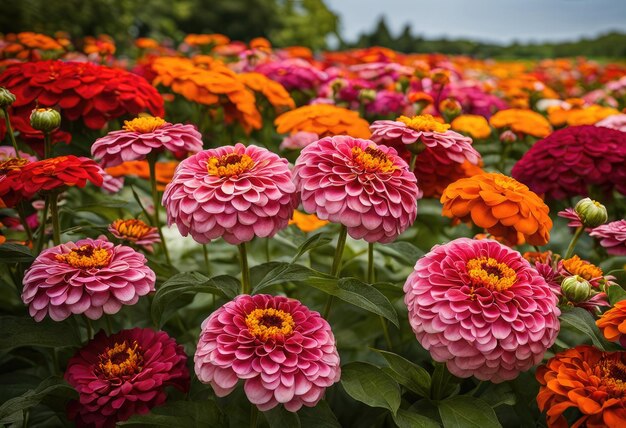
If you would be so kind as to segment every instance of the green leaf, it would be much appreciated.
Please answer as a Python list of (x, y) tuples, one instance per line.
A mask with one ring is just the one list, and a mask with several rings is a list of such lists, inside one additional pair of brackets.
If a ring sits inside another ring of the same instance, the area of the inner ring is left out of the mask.
[(151, 313), (152, 318), (155, 323), (160, 326), (167, 320), (164, 314), (167, 308), (176, 303), (181, 295), (188, 293), (198, 294), (199, 293), (207, 293), (220, 295), (229, 299), (233, 298), (238, 294), (240, 285), (239, 281), (235, 278), (225, 275), (209, 278), (197, 272), (184, 272), (173, 276), (160, 286), (157, 290), (152, 302)]
[(95, 204), (86, 205), (78, 207), (72, 207), (72, 209), (65, 208), (60, 211), (69, 214), (76, 212), (90, 212), (100, 216), (101, 217), (108, 220), (119, 217), (119, 209), (125, 207), (128, 203), (128, 201), (119, 199), (113, 199), (109, 200), (103, 200)]
[(498, 384), (491, 384), (489, 388), (479, 397), (489, 404), (493, 409), (501, 405), (507, 405), (512, 406), (516, 404), (517, 397), (510, 384), (508, 383), (502, 383)]
[(439, 428), (441, 425), (436, 421), (420, 414), (403, 409), (399, 409), (396, 415), (393, 416), (394, 421), (399, 428)]
[(225, 419), (221, 411), (213, 399), (200, 402), (180, 401), (169, 402), (163, 406), (159, 406), (152, 409), (150, 413), (145, 415), (135, 415), (125, 422), (118, 422), (117, 425), (124, 426), (137, 426), (166, 427), (170, 428), (175, 427), (194, 427), (203, 426), (210, 427), (225, 426)]
[(438, 407), (444, 428), (491, 428), (502, 427), (494, 411), (488, 403), (478, 398), (470, 396), (457, 396), (452, 398), (439, 402)]
[(345, 390), (351, 397), (372, 407), (381, 407), (389, 410), (395, 415), (399, 408), (401, 400), (400, 388), (396, 381), (377, 367), (371, 364), (362, 362), (353, 362), (342, 367), (341, 383)]
[(609, 301), (612, 306), (619, 301), (626, 300), (626, 292), (618, 283), (607, 288), (607, 293)]
[(302, 428), (341, 428), (341, 426), (326, 400), (322, 400), (314, 407), (302, 407), (298, 412)]
[(445, 364), (441, 363), (435, 363), (435, 369), (432, 376), (431, 391), (431, 397), (436, 400), (443, 399), (457, 393), (460, 389), (460, 380), (449, 372)]
[(334, 278), (327, 278), (315, 277), (307, 280), (304, 284), (315, 288), (349, 303), (385, 318), (399, 328), (399, 323), (397, 314), (395, 309), (388, 299), (379, 291), (374, 287), (355, 278), (342, 278), (338, 280)]
[(291, 262), (291, 263), (295, 263), (301, 256), (307, 252), (319, 247), (326, 245), (332, 241), (332, 237), (331, 237), (324, 233), (319, 233), (310, 237), (300, 245), (295, 254)]
[(46, 318), (39, 323), (28, 317), (0, 316), (0, 326), (2, 326), (2, 334), (0, 334), (0, 349), (7, 350), (23, 346), (64, 347), (77, 347), (81, 345), (81, 340), (75, 328), (71, 326), (71, 322), (68, 320), (61, 322), (55, 322)]
[(61, 391), (69, 395), (75, 390), (59, 377), (53, 376), (44, 380), (34, 389), (30, 389), (20, 396), (11, 399), (0, 405), (0, 423), (3, 424), (12, 420), (11, 415), (20, 412), (38, 404), (49, 394)]
[(559, 318), (562, 326), (568, 326), (582, 333), (589, 338), (596, 347), (602, 350), (606, 350), (607, 344), (610, 348), (610, 345), (603, 337), (595, 323), (595, 321), (590, 313), (584, 309), (575, 307), (570, 309), (562, 310), (561, 316)]
[(271, 428), (281, 428), (285, 427), (294, 428), (300, 428), (301, 425), (299, 417), (297, 413), (290, 412), (283, 407), (285, 406), (278, 406), (270, 410), (263, 413), (270, 427)]
[(417, 394), (423, 397), (430, 397), (431, 379), (429, 373), (423, 368), (407, 360), (401, 356), (390, 352), (376, 349), (385, 359), (389, 365), (390, 370), (386, 372), (402, 385)]
[(330, 276), (301, 265), (283, 262), (270, 262), (251, 268), (251, 278), (257, 278), (261, 277), (253, 288), (253, 294), (257, 294), (264, 289), (276, 285), (288, 282), (296, 282), (294, 281), (306, 282), (315, 277), (321, 277), (333, 280), (334, 278)]
[(21, 245), (9, 243), (4, 244), (0, 245), (0, 263), (16, 263), (18, 262), (31, 263), (35, 258), (28, 247)]
[(426, 253), (411, 243), (404, 241), (397, 241), (392, 243), (383, 245), (377, 245), (376, 250), (380, 252), (391, 256), (403, 263), (410, 266), (413, 266), (419, 258)]

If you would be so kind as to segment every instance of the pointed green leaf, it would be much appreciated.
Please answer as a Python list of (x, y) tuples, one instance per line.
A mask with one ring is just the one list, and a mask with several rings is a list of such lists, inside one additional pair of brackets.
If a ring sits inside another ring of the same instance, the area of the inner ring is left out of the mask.
[(387, 373), (402, 385), (406, 387), (410, 390), (423, 397), (430, 397), (431, 379), (429, 373), (423, 368), (407, 360), (399, 355), (389, 352), (381, 350), (376, 350), (385, 358), (391, 370)]
[(441, 425), (436, 421), (420, 414), (403, 409), (399, 409), (396, 415), (393, 417), (394, 421), (399, 428), (439, 428)]
[(120, 426), (163, 427), (213, 427), (224, 426), (225, 422), (224, 417), (216, 402), (212, 400), (200, 401), (202, 402), (178, 401), (169, 402), (164, 405), (153, 408), (149, 414), (143, 415), (135, 415), (125, 422), (119, 422), (116, 424)]
[(298, 412), (302, 428), (342, 428), (332, 410), (326, 400), (322, 400), (314, 407), (302, 407)]
[(626, 291), (618, 283), (607, 288), (607, 293), (609, 301), (612, 306), (619, 301), (626, 300)]
[(20, 262), (27, 263), (31, 263), (35, 258), (32, 254), (30, 249), (27, 246), (9, 243), (4, 244), (0, 245), (0, 263), (15, 263)]
[(441, 363), (435, 363), (435, 369), (432, 376), (431, 391), (431, 397), (436, 400), (444, 399), (459, 392), (460, 388), (460, 380), (449, 372), (445, 364)]
[(307, 252), (319, 247), (326, 245), (332, 241), (332, 237), (327, 234), (323, 233), (319, 233), (310, 237), (299, 246), (291, 262), (291, 263), (295, 263), (301, 256)]
[(595, 323), (595, 321), (589, 312), (582, 308), (575, 307), (570, 309), (562, 310), (561, 316), (559, 318), (562, 326), (568, 326), (582, 333), (589, 338), (596, 347), (602, 350), (606, 350), (606, 348), (612, 346), (603, 337)]
[(353, 398), (370, 406), (388, 409), (392, 414), (396, 414), (399, 408), (401, 400), (400, 388), (396, 381), (377, 367), (371, 364), (362, 362), (353, 362), (342, 367), (341, 383), (348, 394)]
[(491, 406), (485, 401), (475, 397), (469, 396), (456, 396), (439, 402), (438, 407), (444, 428), (497, 428), (501, 426), (495, 413)]
[(75, 390), (59, 377), (53, 376), (44, 380), (34, 389), (29, 390), (20, 396), (11, 399), (0, 405), (0, 423), (4, 423), (12, 420), (11, 415), (20, 412), (38, 404), (49, 394), (61, 392), (66, 393), (69, 397)]
[(277, 406), (270, 410), (263, 413), (270, 427), (271, 428), (281, 428), (285, 427), (294, 428), (300, 428), (301, 425), (299, 417), (297, 413), (290, 412), (283, 407), (285, 406)]
[(258, 278), (262, 275), (257, 284), (253, 288), (253, 294), (257, 294), (264, 289), (272, 286), (289, 282), (306, 282), (315, 277), (325, 277), (329, 279), (334, 279), (330, 276), (301, 265), (283, 262), (270, 262), (251, 268), (251, 278)]
[(47, 318), (40, 322), (35, 321), (29, 317), (0, 316), (0, 326), (2, 326), (2, 334), (0, 334), (0, 349), (5, 350), (25, 346), (58, 347), (77, 347), (81, 345), (81, 340), (75, 327), (72, 326), (70, 320), (66, 320), (62, 322), (55, 322)]

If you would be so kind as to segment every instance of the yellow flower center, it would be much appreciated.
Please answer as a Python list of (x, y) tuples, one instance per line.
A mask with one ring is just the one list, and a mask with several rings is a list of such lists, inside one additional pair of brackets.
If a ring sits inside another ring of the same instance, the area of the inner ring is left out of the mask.
[(111, 256), (108, 250), (104, 248), (96, 248), (91, 245), (85, 245), (72, 250), (68, 253), (64, 254), (56, 255), (56, 259), (66, 263), (73, 267), (83, 269), (102, 268), (108, 265)]
[(164, 119), (157, 117), (147, 116), (145, 117), (139, 117), (134, 119), (130, 121), (124, 121), (123, 129), (133, 132), (143, 133), (147, 133), (152, 132), (157, 129), (162, 127), (166, 123)]
[(377, 148), (373, 147), (368, 147), (364, 150), (358, 147), (353, 147), (352, 149), (353, 161), (357, 163), (361, 167), (368, 172), (381, 172), (385, 173), (392, 172), (397, 169), (397, 168), (384, 152)]
[(579, 256), (576, 255), (568, 259), (563, 260), (563, 266), (567, 271), (573, 275), (577, 275), (589, 281), (596, 278), (602, 277), (603, 273), (602, 269), (584, 260), (581, 260)]
[(254, 165), (254, 161), (250, 156), (246, 154), (231, 153), (220, 157), (212, 157), (207, 160), (207, 170), (210, 176), (211, 175), (222, 177), (227, 177), (239, 175), (251, 169)]
[(131, 219), (127, 220), (117, 219), (111, 226), (121, 235), (129, 240), (138, 239), (146, 235), (151, 231), (151, 227), (146, 224), (142, 221), (138, 219)]
[(270, 338), (275, 338), (278, 336), (287, 336), (291, 334), (295, 326), (292, 316), (288, 313), (281, 310), (270, 308), (265, 309), (256, 309), (246, 316), (246, 324), (250, 333), (262, 341), (266, 341)]
[(143, 367), (143, 361), (142, 350), (136, 341), (133, 341), (132, 346), (129, 346), (127, 340), (122, 343), (115, 343), (114, 348), (107, 348), (99, 357), (100, 361), (98, 365), (99, 370), (108, 378), (113, 378), (125, 376), (131, 376), (140, 372)]
[(404, 123), (410, 128), (418, 131), (427, 132), (433, 132), (444, 133), (450, 128), (450, 124), (445, 124), (438, 121), (431, 115), (427, 114), (423, 114), (425, 115), (420, 115), (410, 118), (406, 116), (399, 116), (396, 120)]
[(513, 178), (500, 174), (495, 173), (494, 176), (494, 184), (502, 190), (511, 190), (513, 191), (526, 190), (526, 186)]
[(466, 268), (471, 280), (472, 298), (473, 296), (473, 290), (477, 287), (485, 287), (493, 291), (503, 291), (509, 288), (515, 283), (517, 276), (514, 270), (504, 263), (499, 262), (494, 258), (482, 256), (482, 257), (470, 259), (466, 264)]
[(20, 169), (30, 161), (24, 158), (20, 158), (12, 157), (0, 162), (0, 174), (6, 174), (10, 171)]
[(612, 396), (623, 396), (626, 392), (626, 366), (622, 362), (607, 358), (599, 362), (600, 376), (601, 380), (600, 381)]

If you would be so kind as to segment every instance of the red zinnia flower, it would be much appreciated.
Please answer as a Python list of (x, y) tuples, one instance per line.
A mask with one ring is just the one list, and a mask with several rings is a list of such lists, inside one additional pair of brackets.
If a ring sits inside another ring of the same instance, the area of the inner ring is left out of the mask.
[(165, 387), (172, 386), (184, 392), (189, 390), (190, 378), (186, 363), (187, 357), (182, 346), (164, 332), (156, 332), (150, 329), (133, 328), (110, 336), (101, 331), (69, 360), (65, 378), (78, 392), (79, 400), (70, 402), (68, 409), (69, 418), (75, 421), (77, 427), (92, 427), (105, 428), (114, 427), (116, 422), (126, 420), (135, 414), (145, 414), (152, 408), (165, 402), (166, 398)]

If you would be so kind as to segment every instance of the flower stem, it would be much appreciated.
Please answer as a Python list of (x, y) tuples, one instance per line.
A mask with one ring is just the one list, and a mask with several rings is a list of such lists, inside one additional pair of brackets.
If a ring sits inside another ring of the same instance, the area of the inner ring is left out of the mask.
[[(347, 237), (347, 227), (344, 225), (342, 225), (340, 231), (337, 244), (330, 275), (334, 277), (338, 277), (341, 269), (341, 265), (346, 241)], [(333, 301), (333, 296), (329, 295), (324, 309), (323, 316), (326, 320), (328, 318)]]
[(51, 157), (52, 148), (50, 132), (44, 132), (44, 159), (47, 159)]
[(203, 254), (207, 276), (210, 276), (211, 274), (211, 270), (210, 266), (209, 257), (208, 251), (207, 244), (203, 244), (202, 247), (203, 250)]
[(160, 204), (156, 180), (156, 153), (150, 153), (147, 157), (148, 162), (149, 166), (149, 170), (151, 186), (151, 190), (154, 208), (154, 226), (157, 227), (158, 231), (161, 241), (161, 246), (167, 262), (170, 266), (172, 264), (167, 247), (160, 222), (159, 213)]
[(576, 244), (580, 237), (584, 229), (584, 226), (579, 226), (576, 230), (569, 245), (565, 257), (564, 255), (564, 259), (567, 259), (571, 257), (574, 251)]
[(52, 223), (53, 233), (53, 242), (55, 246), (61, 244), (60, 235), (60, 225), (58, 209), (58, 193), (53, 192), (48, 195)]
[[(375, 282), (374, 254), (374, 243), (368, 243), (368, 265), (367, 281), (370, 285)], [(382, 316), (379, 316), (380, 321), (382, 326), (384, 337), (389, 351), (392, 351), (392, 343), (389, 332), (387, 322)]]
[(7, 134), (8, 134), (15, 152), (16, 158), (20, 158), (19, 152), (17, 144), (10, 121), (9, 112), (8, 114), (8, 110), (6, 107), (2, 109), (4, 114), (5, 119)]
[(242, 287), (241, 294), (250, 294), (251, 290), (250, 279), (250, 274), (247, 257), (247, 252), (245, 242), (238, 245), (240, 257), (241, 270), (242, 280)]
[(258, 409), (256, 405), (252, 404), (251, 405), (250, 424), (250, 428), (255, 428), (257, 427), (258, 415)]
[(87, 340), (91, 340), (93, 337), (93, 328), (91, 322), (91, 321), (87, 316), (83, 316), (84, 318), (87, 330)]
[(411, 153), (411, 156), (409, 166), (409, 171), (413, 172), (415, 168), (417, 158), (417, 154), (415, 153)]
[(49, 208), (49, 198), (46, 198), (42, 215), (41, 223), (39, 227), (38, 234), (38, 239), (36, 247), (36, 254), (38, 255), (42, 250), (44, 243), (44, 239), (46, 232), (46, 226)]
[(33, 244), (34, 246), (33, 238), (33, 234), (31, 229), (29, 225), (28, 224), (26, 215), (23, 203), (23, 201), (19, 201), (16, 207), (20, 220), (21, 223), (27, 235), (28, 239), (32, 246)]

